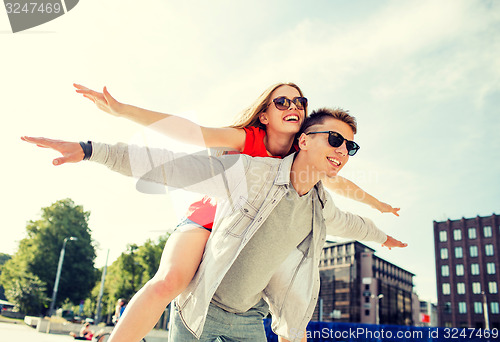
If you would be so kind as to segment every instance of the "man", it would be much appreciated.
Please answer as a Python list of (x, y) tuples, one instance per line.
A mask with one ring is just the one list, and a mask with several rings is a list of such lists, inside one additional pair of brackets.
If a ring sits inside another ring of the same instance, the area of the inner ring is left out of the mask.
[(115, 308), (115, 312), (112, 320), (114, 325), (118, 325), (117, 324), (120, 318), (123, 314), (126, 308), (126, 303), (125, 299), (121, 298), (119, 300), (118, 298), (117, 304)]
[(353, 140), (356, 129), (356, 120), (345, 111), (324, 109), (311, 114), (305, 121), (299, 140), (300, 151), (281, 160), (270, 158), (252, 158), (245, 155), (230, 155), (217, 158), (198, 155), (178, 155), (166, 150), (142, 148), (120, 144), (113, 146), (93, 143), (83, 144), (56, 141), (40, 138), (22, 138), (27, 141), (55, 149), (62, 153), (59, 163), (80, 161), (85, 156), (123, 174), (217, 197), (219, 201), (212, 234), (206, 246), (202, 263), (187, 289), (176, 299), (170, 337), (173, 341), (215, 341), (219, 336), (228, 341), (266, 341), (262, 319), (269, 310), (273, 316), (273, 330), (279, 335), (293, 341), (300, 341), (314, 310), (319, 290), (319, 261), (326, 234), (342, 237), (379, 242), (390, 248), (406, 246), (376, 228), (370, 220), (338, 210), (328, 194), (323, 189), (320, 178), (336, 176), (359, 147)]

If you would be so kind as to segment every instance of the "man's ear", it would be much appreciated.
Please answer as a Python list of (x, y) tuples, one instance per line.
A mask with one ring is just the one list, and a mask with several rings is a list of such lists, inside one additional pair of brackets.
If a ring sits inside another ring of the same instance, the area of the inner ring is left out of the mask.
[(308, 148), (308, 144), (309, 136), (304, 133), (303, 133), (299, 136), (298, 141), (298, 145), (300, 150), (307, 150)]
[(260, 122), (264, 125), (268, 125), (269, 123), (269, 121), (267, 117), (267, 113), (266, 112), (262, 112), (259, 116), (259, 118)]

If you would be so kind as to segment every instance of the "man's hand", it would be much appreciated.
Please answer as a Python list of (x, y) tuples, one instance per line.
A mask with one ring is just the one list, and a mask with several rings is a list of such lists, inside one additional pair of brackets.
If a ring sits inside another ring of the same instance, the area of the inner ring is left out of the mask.
[(109, 114), (116, 116), (121, 116), (123, 110), (125, 105), (119, 102), (111, 96), (106, 87), (103, 88), (103, 92), (101, 93), (90, 89), (78, 84), (72, 84), (76, 88), (76, 92), (81, 94), (95, 103), (98, 108)]
[(400, 242), (402, 241), (397, 240), (392, 237), (388, 235), (387, 234), (387, 239), (382, 245), (382, 247), (388, 247), (390, 251), (392, 247), (405, 247), (409, 244), (405, 243)]
[(378, 201), (373, 207), (378, 210), (382, 213), (392, 213), (397, 216), (399, 217), (399, 213), (397, 212), (401, 209), (399, 208), (394, 208), (390, 205), (386, 203), (379, 201)]
[(50, 148), (59, 152), (63, 155), (62, 156), (53, 160), (53, 165), (61, 165), (65, 163), (74, 163), (82, 161), (84, 157), (84, 153), (82, 148), (79, 143), (75, 142), (69, 142), (38, 137), (30, 137), (25, 136), (21, 137), (22, 140), (30, 143), (35, 144), (40, 147), (46, 148)]

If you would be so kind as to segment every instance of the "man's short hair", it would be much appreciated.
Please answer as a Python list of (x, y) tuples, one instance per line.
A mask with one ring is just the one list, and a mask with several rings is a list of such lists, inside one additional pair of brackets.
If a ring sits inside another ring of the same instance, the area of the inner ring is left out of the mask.
[(334, 109), (326, 108), (322, 108), (313, 111), (305, 120), (303, 124), (301, 129), (301, 133), (306, 133), (310, 131), (310, 127), (317, 125), (323, 124), (326, 118), (331, 118), (336, 119), (345, 123), (351, 128), (355, 135), (357, 131), (357, 123), (355, 118), (349, 114), (348, 110), (344, 110), (340, 108), (332, 108)]

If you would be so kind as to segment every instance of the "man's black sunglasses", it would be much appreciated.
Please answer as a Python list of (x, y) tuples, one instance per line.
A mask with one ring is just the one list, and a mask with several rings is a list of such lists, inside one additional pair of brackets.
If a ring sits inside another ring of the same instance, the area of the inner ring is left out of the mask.
[(318, 131), (316, 132), (309, 132), (305, 134), (307, 135), (312, 134), (323, 133), (327, 133), (329, 134), (328, 139), (328, 141), (331, 146), (336, 148), (341, 146), (342, 145), (345, 140), (346, 142), (346, 147), (348, 151), (349, 156), (354, 156), (356, 153), (360, 148), (358, 144), (353, 141), (348, 140), (346, 139), (340, 134), (336, 132), (332, 131)]

